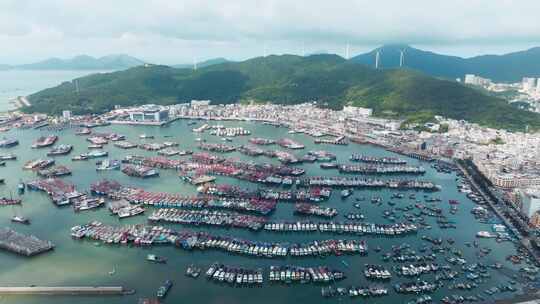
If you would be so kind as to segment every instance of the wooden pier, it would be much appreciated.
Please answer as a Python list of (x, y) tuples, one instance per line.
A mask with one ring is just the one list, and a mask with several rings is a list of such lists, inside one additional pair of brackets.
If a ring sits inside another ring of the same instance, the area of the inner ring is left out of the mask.
[(0, 295), (70, 295), (74, 296), (87, 295), (123, 295), (132, 293), (132, 291), (127, 290), (120, 286), (60, 286), (56, 287), (38, 286), (32, 286), (28, 287), (0, 287)]

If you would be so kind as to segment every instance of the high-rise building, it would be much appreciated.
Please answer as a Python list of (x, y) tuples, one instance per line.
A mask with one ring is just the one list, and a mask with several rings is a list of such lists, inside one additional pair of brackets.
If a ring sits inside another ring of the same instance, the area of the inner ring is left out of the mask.
[(538, 94), (540, 94), (540, 79), (539, 77), (537, 81), (536, 92)]
[(70, 119), (72, 115), (71, 111), (67, 110), (64, 110), (62, 113), (63, 118), (66, 119)]

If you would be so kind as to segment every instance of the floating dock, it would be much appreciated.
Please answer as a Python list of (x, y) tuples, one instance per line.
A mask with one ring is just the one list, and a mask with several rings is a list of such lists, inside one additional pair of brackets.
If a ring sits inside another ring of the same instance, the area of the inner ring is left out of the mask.
[(37, 286), (32, 286), (30, 287), (0, 287), (0, 295), (123, 295), (132, 293), (132, 291), (127, 290), (120, 286), (61, 286), (57, 287)]
[(26, 235), (15, 231), (9, 228), (2, 228), (0, 231), (0, 249), (4, 249), (21, 255), (29, 256), (33, 256), (53, 249), (55, 245), (48, 241), (41, 240), (36, 237), (32, 235)]

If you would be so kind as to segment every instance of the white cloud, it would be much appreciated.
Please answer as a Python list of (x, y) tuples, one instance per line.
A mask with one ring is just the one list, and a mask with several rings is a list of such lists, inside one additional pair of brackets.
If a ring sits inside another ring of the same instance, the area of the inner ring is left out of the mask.
[(159, 0), (150, 1), (134, 0), (0, 0), (0, 42), (3, 48), (0, 54), (0, 62), (25, 62), (52, 56), (72, 56), (78, 54), (104, 55), (111, 53), (128, 53), (150, 61), (170, 63), (191, 61), (192, 57), (206, 58), (218, 56), (240, 59), (262, 53), (262, 46), (265, 42), (271, 51), (276, 53), (293, 52), (298, 53), (303, 42), (308, 52), (323, 49), (342, 53), (344, 44), (350, 41), (356, 53), (384, 43), (403, 42), (461, 54), (473, 54), (485, 51), (505, 51), (512, 47), (531, 46), (540, 43), (540, 22), (537, 15), (540, 10), (540, 1), (474, 0), (435, 1), (431, 0), (400, 1), (396, 0), (362, 0), (340, 1), (308, 0), (274, 0), (260, 1), (246, 0), (216, 1), (186, 0), (179, 1)]

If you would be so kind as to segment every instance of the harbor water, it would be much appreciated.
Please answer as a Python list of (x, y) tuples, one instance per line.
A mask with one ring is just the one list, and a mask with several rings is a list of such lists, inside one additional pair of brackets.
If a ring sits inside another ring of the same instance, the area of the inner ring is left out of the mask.
[[(392, 287), (394, 283), (417, 280), (394, 276), (390, 282), (373, 283), (367, 280), (363, 272), (365, 264), (382, 264), (389, 270), (396, 264), (382, 261), (382, 254), (391, 250), (392, 246), (408, 243), (416, 250), (429, 244), (421, 239), (422, 235), (445, 239), (452, 238), (456, 241), (451, 247), (462, 250), (464, 259), (469, 263), (480, 261), (485, 264), (502, 263), (503, 267), (498, 270), (489, 270), (491, 277), (474, 290), (466, 292), (441, 288), (430, 295), (436, 300), (451, 294), (469, 295), (481, 293), (488, 299), (512, 297), (510, 292), (489, 296), (482, 292), (491, 287), (507, 283), (520, 267), (506, 260), (506, 256), (517, 252), (511, 242), (498, 243), (493, 239), (476, 239), (476, 233), (482, 230), (491, 231), (491, 224), (483, 224), (476, 221), (470, 211), (476, 205), (457, 189), (456, 173), (439, 173), (427, 163), (397, 155), (377, 147), (352, 143), (345, 146), (314, 144), (313, 138), (300, 134), (289, 134), (287, 129), (251, 122), (212, 122), (230, 126), (240, 126), (251, 131), (252, 136), (277, 139), (287, 137), (305, 145), (305, 149), (292, 151), (300, 156), (310, 150), (326, 150), (336, 154), (338, 163), (349, 163), (350, 154), (358, 153), (374, 156), (396, 156), (406, 159), (411, 166), (420, 165), (426, 169), (426, 174), (418, 176), (402, 175), (381, 176), (382, 179), (397, 178), (415, 178), (434, 182), (442, 187), (441, 191), (430, 193), (419, 191), (402, 191), (404, 199), (392, 198), (396, 190), (356, 190), (348, 199), (341, 199), (339, 190), (334, 190), (329, 201), (320, 203), (324, 207), (336, 208), (339, 212), (334, 221), (346, 221), (344, 215), (350, 212), (365, 214), (364, 222), (391, 224), (382, 214), (386, 210), (415, 203), (407, 197), (414, 192), (418, 199), (424, 201), (424, 194), (442, 199), (438, 204), (455, 224), (458, 229), (439, 230), (434, 218), (427, 217), (427, 221), (433, 228), (410, 235), (394, 237), (340, 235), (324, 233), (281, 233), (230, 228), (184, 226), (176, 224), (159, 224), (178, 230), (205, 230), (216, 234), (263, 241), (294, 243), (336, 238), (365, 240), (370, 248), (366, 256), (352, 255), (300, 258), (296, 257), (278, 258), (248, 257), (211, 250), (190, 252), (170, 246), (157, 246), (146, 248), (121, 245), (109, 245), (70, 238), (70, 227), (96, 220), (108, 225), (145, 224), (153, 209), (149, 208), (143, 215), (121, 220), (111, 215), (107, 208), (75, 213), (71, 207), (56, 207), (43, 192), (25, 191), (22, 206), (0, 208), (0, 226), (8, 226), (22, 233), (33, 234), (41, 239), (52, 241), (56, 246), (54, 250), (32, 258), (22, 257), (0, 250), (0, 286), (108, 286), (122, 286), (137, 290), (134, 295), (114, 296), (102, 301), (94, 297), (71, 297), (9, 296), (3, 297), (1, 303), (135, 303), (142, 297), (155, 297), (157, 288), (168, 278), (175, 283), (163, 303), (310, 303), (351, 303), (359, 301), (370, 303), (404, 303), (416, 296), (397, 294)], [(91, 183), (105, 178), (118, 181), (122, 184), (141, 187), (148, 191), (160, 191), (190, 195), (196, 195), (195, 187), (180, 180), (174, 170), (161, 170), (158, 178), (140, 179), (126, 176), (120, 171), (96, 171), (95, 160), (73, 162), (71, 157), (88, 151), (86, 136), (76, 136), (74, 128), (58, 131), (13, 129), (3, 135), (16, 138), (21, 142), (18, 146), (0, 151), (17, 155), (17, 161), (7, 161), (5, 167), (0, 168), (0, 177), (7, 181), (0, 188), (0, 195), (18, 197), (16, 188), (20, 180), (29, 181), (37, 178), (34, 172), (22, 170), (23, 164), (29, 160), (46, 157), (48, 149), (30, 149), (32, 142), (40, 136), (53, 133), (59, 136), (58, 144), (72, 144), (74, 148), (70, 155), (55, 157), (56, 163), (71, 168), (73, 175), (61, 178), (76, 185), (78, 190), (88, 190)], [(347, 278), (335, 284), (342, 287), (377, 284), (389, 288), (389, 295), (380, 298), (352, 299), (346, 296), (325, 300), (321, 295), (321, 285), (309, 284), (280, 285), (268, 283), (268, 269), (269, 265), (328, 266), (345, 272)], [(224, 143), (216, 136), (191, 132), (192, 128), (203, 124), (191, 125), (185, 120), (179, 120), (165, 127), (133, 126), (110, 126), (95, 128), (95, 132), (116, 132), (126, 136), (127, 140), (136, 143), (174, 141), (181, 145), (177, 149), (198, 151), (196, 138), (201, 137), (211, 143)], [(265, 283), (261, 287), (237, 288), (210, 282), (204, 276), (207, 267), (216, 261), (227, 265), (254, 269), (263, 267)], [(279, 203), (277, 209), (269, 217), (270, 221), (325, 220), (294, 215), (294, 203)], [(121, 159), (127, 155), (158, 155), (138, 148), (123, 151), (110, 143), (104, 147), (111, 159)], [(318, 162), (298, 165), (306, 170), (305, 176), (337, 176), (339, 171), (320, 169)], [(249, 161), (279, 163), (275, 160), (263, 156), (251, 157), (233, 151), (222, 155)], [(260, 185), (220, 176), (215, 182), (234, 184), (246, 188), (257, 189)], [(185, 276), (185, 270), (191, 263), (203, 268), (203, 272), (197, 280)], [(477, 240), (480, 246), (493, 249), (489, 255), (479, 260), (476, 255), (478, 248), (464, 246)], [(9, 222), (14, 213), (30, 218), (32, 223), (26, 226)], [(144, 258), (150, 253), (168, 258), (167, 264), (148, 263)], [(234, 138), (228, 145), (248, 144), (249, 136)], [(459, 201), (457, 215), (449, 214), (451, 199)], [(360, 209), (354, 207), (355, 197), (366, 197)], [(381, 196), (383, 205), (371, 204), (370, 197)], [(431, 281), (435, 275), (421, 275), (422, 280)], [(139, 139), (142, 133), (156, 137), (153, 139)], [(447, 265), (442, 254), (435, 263)], [(273, 145), (262, 149), (283, 149)], [(379, 246), (383, 249), (378, 253), (372, 250)], [(394, 201), (396, 206), (388, 206), (387, 201)], [(175, 156), (171, 158), (189, 158), (189, 156)], [(467, 281), (461, 274), (459, 281)]]

